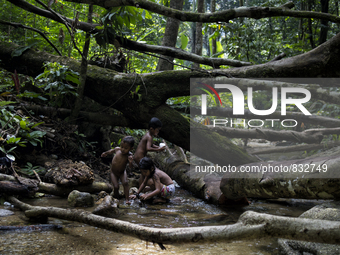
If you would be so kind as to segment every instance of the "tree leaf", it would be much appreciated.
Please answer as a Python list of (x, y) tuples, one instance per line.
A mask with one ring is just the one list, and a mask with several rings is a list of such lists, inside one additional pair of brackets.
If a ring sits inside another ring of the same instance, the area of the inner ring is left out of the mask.
[(21, 56), (24, 52), (32, 47), (37, 44), (39, 43), (37, 42), (35, 42), (27, 46), (19, 47), (12, 52), (11, 57), (16, 57)]

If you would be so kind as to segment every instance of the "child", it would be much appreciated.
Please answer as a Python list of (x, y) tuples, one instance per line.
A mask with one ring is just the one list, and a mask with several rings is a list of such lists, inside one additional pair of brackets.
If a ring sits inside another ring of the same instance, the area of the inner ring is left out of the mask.
[[(139, 198), (142, 200), (147, 200), (152, 198), (158, 195), (159, 197), (154, 199), (153, 202), (156, 203), (162, 202), (163, 203), (167, 202), (170, 198), (170, 197), (174, 195), (175, 190), (175, 186), (171, 178), (165, 173), (156, 167), (153, 162), (150, 158), (145, 157), (140, 160), (139, 167), (141, 171), (143, 181), (139, 188), (139, 189), (136, 195), (131, 195), (130, 198), (132, 199)], [(143, 188), (149, 186), (150, 193), (144, 194), (139, 197), (139, 193), (145, 189)]]
[(137, 166), (142, 158), (145, 157), (148, 151), (161, 151), (165, 149), (165, 147), (160, 148), (159, 146), (153, 144), (153, 137), (158, 135), (159, 131), (160, 131), (162, 126), (162, 123), (158, 118), (154, 117), (150, 120), (149, 125), (149, 129), (147, 133), (143, 136), (139, 144), (138, 145), (133, 158)]
[(101, 154), (101, 157), (105, 157), (110, 154), (115, 153), (115, 155), (112, 160), (110, 177), (114, 187), (114, 197), (119, 199), (119, 179), (120, 179), (124, 188), (124, 193), (126, 201), (126, 204), (130, 204), (129, 199), (129, 188), (126, 171), (125, 171), (127, 163), (131, 166), (133, 159), (131, 151), (134, 145), (134, 138), (131, 136), (125, 136), (122, 140), (120, 146), (113, 149), (107, 151)]

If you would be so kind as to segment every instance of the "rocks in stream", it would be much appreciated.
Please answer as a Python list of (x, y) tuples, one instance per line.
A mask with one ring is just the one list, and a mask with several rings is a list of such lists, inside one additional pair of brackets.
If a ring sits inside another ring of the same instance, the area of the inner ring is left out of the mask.
[[(340, 245), (328, 244), (300, 241), (291, 240), (283, 239), (279, 239), (278, 242), (281, 254), (297, 255), (304, 254), (312, 254), (316, 255), (329, 254), (340, 254)], [(298, 217), (305, 218), (325, 220), (335, 221), (339, 221), (340, 217), (340, 202), (339, 201), (335, 202), (326, 203), (321, 205), (318, 205), (305, 212)]]
[(117, 216), (119, 213), (119, 200), (112, 197), (113, 196), (108, 195), (98, 201), (100, 204), (96, 207), (92, 213), (98, 215), (112, 218)]
[(0, 217), (4, 217), (14, 215), (14, 212), (9, 210), (4, 209), (0, 209)]
[(90, 193), (84, 192), (80, 192), (76, 190), (74, 190), (69, 194), (68, 198), (68, 202), (71, 206), (76, 207), (92, 207), (94, 204), (94, 199)]

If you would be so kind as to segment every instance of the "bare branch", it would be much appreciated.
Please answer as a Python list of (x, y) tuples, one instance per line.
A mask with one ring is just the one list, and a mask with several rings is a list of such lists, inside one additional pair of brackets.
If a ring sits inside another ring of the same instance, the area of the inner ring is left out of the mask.
[[(227, 59), (219, 58), (211, 58), (199, 56), (195, 54), (189, 53), (183, 50), (175, 48), (155, 45), (150, 45), (133, 41), (120, 36), (116, 35), (114, 39), (118, 41), (121, 47), (128, 49), (133, 50), (140, 52), (151, 52), (168, 56), (176, 58), (190, 61), (214, 67), (224, 65), (238, 67), (251, 65), (253, 63), (247, 62)], [(25, 10), (50, 19), (63, 24), (75, 24), (74, 20), (63, 16), (55, 12), (47, 11), (30, 4), (23, 0), (6, 0), (9, 2)], [(77, 22), (76, 28), (92, 34), (95, 34), (103, 30), (98, 30), (99, 24), (92, 24), (84, 22)], [(114, 45), (114, 40), (108, 42)]]
[(189, 242), (207, 241), (212, 240), (238, 240), (247, 238), (276, 237), (298, 240), (337, 244), (340, 237), (340, 222), (336, 221), (276, 216), (248, 211), (242, 214), (237, 223), (231, 225), (213, 226), (205, 226), (182, 228), (155, 228), (147, 227), (111, 218), (102, 217), (83, 210), (73, 210), (51, 207), (46, 207), (32, 206), (24, 203), (13, 197), (5, 198), (20, 208), (25, 211), (25, 216), (34, 218), (38, 216), (53, 217), (80, 222), (139, 238), (143, 240), (167, 244)]
[(335, 23), (340, 23), (340, 17), (326, 13), (305, 11), (300, 11), (288, 10), (293, 7), (292, 1), (279, 7), (242, 7), (211, 13), (197, 13), (185, 11), (181, 11), (160, 5), (151, 1), (145, 0), (109, 0), (105, 1), (97, 0), (65, 0), (69, 2), (89, 4), (97, 5), (106, 8), (122, 6), (132, 6), (150, 11), (168, 17), (175, 18), (182, 21), (200, 22), (204, 23), (221, 22), (228, 22), (233, 19), (243, 17), (256, 19), (260, 19), (270, 17), (278, 17), (282, 16), (287, 17), (306, 18), (310, 18), (326, 20)]
[[(301, 143), (320, 143), (323, 138), (323, 134), (320, 132), (315, 132), (314, 134), (303, 132), (291, 131), (285, 130), (279, 131), (268, 129), (261, 129), (257, 128), (253, 129), (241, 129), (224, 127), (218, 126), (214, 127), (212, 126), (208, 126), (211, 130), (230, 138), (245, 138), (260, 139), (264, 139), (270, 141), (277, 141), (284, 140), (296, 142)], [(339, 133), (339, 130), (335, 131)]]
[(22, 28), (26, 29), (31, 30), (38, 33), (53, 47), (58, 54), (58, 55), (62, 56), (62, 55), (55, 45), (49, 40), (43, 32), (37, 29), (30, 27), (24, 25), (19, 23), (8, 22), (6, 21), (0, 20), (0, 23), (3, 24), (13, 26), (16, 28)]

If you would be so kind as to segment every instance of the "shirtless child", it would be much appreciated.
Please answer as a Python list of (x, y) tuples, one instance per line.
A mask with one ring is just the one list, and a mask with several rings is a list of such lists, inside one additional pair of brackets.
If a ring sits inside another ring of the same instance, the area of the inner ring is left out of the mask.
[[(159, 196), (153, 200), (153, 203), (164, 203), (168, 201), (174, 194), (175, 190), (175, 186), (171, 178), (165, 173), (156, 167), (153, 162), (150, 158), (145, 157), (140, 160), (139, 167), (142, 173), (142, 177), (143, 182), (140, 186), (136, 195), (131, 195), (130, 198), (132, 199), (139, 198), (142, 200), (147, 200), (157, 196)], [(139, 193), (143, 191), (148, 185), (150, 192), (139, 196)]]
[(145, 157), (148, 151), (161, 151), (165, 149), (165, 147), (160, 148), (160, 147), (154, 144), (153, 143), (153, 137), (158, 135), (159, 131), (160, 131), (162, 126), (162, 123), (158, 118), (154, 117), (150, 120), (149, 124), (149, 128), (148, 132), (144, 135), (138, 145), (133, 158), (137, 166), (142, 158)]
[(134, 138), (131, 136), (125, 136), (122, 140), (120, 146), (102, 153), (100, 157), (105, 157), (114, 153), (116, 153), (112, 160), (111, 167), (111, 171), (110, 175), (114, 188), (114, 197), (119, 199), (119, 178), (124, 188), (124, 192), (126, 204), (130, 204), (129, 197), (129, 188), (126, 171), (125, 171), (128, 161), (131, 168), (133, 159), (131, 151), (134, 145)]

